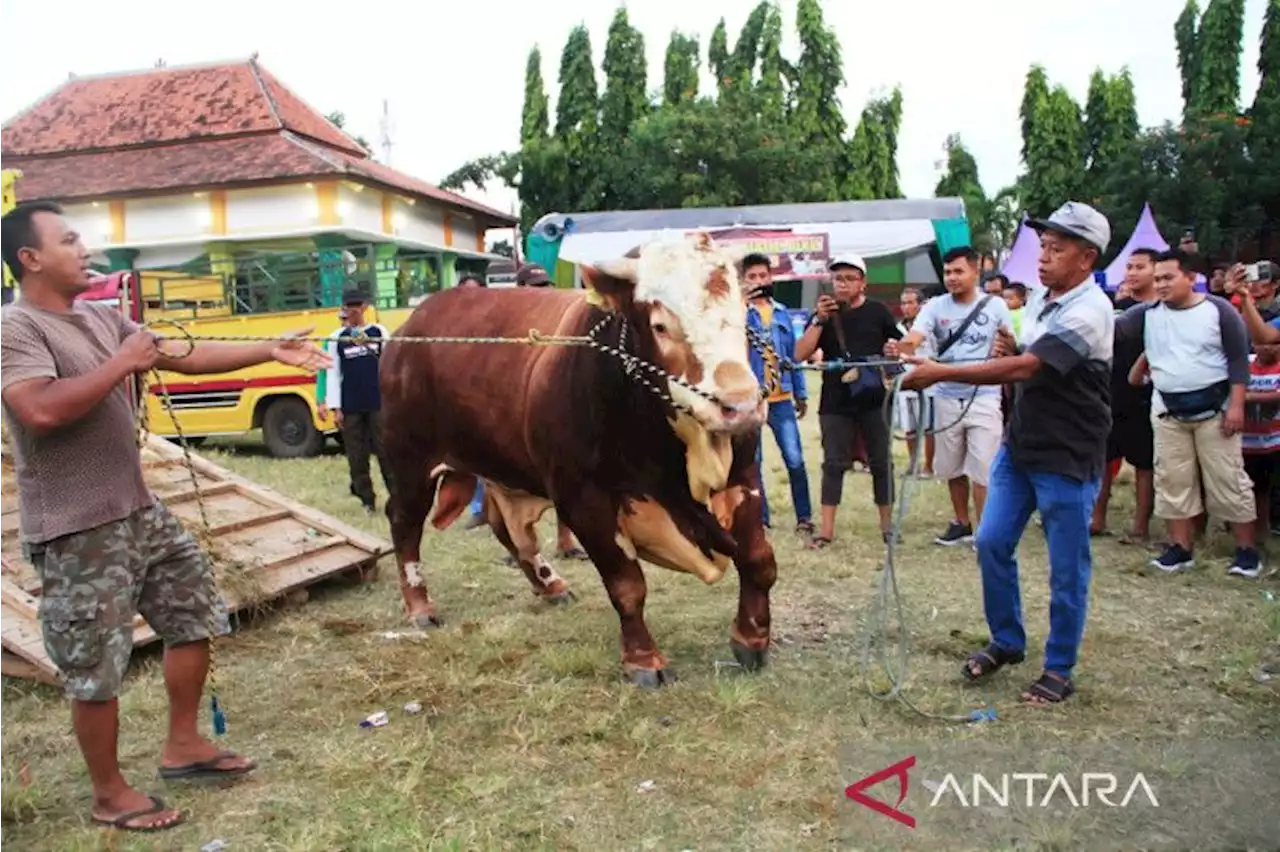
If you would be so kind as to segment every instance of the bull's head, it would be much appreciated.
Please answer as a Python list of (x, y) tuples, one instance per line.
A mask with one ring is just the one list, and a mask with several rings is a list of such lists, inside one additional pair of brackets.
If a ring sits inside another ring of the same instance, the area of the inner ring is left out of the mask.
[(711, 400), (671, 380), (668, 389), (674, 401), (688, 407), (701, 425), (711, 432), (737, 432), (760, 426), (766, 413), (759, 387), (748, 360), (744, 307), (737, 266), (742, 254), (715, 244), (705, 233), (692, 236), (651, 242), (624, 258), (583, 267), (584, 277), (596, 301), (624, 316), (641, 339), (642, 353), (660, 367), (710, 396)]

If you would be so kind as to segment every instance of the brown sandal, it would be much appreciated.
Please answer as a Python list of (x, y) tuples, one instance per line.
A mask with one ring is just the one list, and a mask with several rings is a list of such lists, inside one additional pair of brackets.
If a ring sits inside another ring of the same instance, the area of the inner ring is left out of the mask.
[[(975, 682), (994, 673), (1006, 665), (1019, 664), (1025, 660), (1025, 651), (1008, 651), (991, 642), (986, 648), (972, 653), (966, 659), (962, 667), (962, 673), (970, 682)], [(973, 671), (976, 666), (978, 672)]]
[(1022, 697), (1027, 704), (1051, 704), (1063, 702), (1075, 692), (1075, 687), (1071, 679), (1051, 671), (1045, 671), (1028, 689)]

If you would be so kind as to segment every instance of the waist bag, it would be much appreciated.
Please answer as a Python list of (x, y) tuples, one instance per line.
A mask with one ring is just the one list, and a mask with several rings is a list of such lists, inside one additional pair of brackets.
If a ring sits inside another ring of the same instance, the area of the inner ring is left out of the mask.
[(1210, 419), (1215, 416), (1222, 410), (1230, 395), (1230, 382), (1225, 380), (1204, 388), (1185, 392), (1161, 392), (1161, 398), (1167, 410), (1164, 415), (1183, 422), (1198, 422)]

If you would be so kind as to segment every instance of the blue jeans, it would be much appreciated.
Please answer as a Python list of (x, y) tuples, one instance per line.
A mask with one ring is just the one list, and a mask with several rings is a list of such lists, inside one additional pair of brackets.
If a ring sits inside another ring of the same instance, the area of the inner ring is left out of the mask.
[(483, 508), (484, 489), (483, 482), (478, 476), (476, 479), (476, 489), (472, 500), (469, 506), (470, 511), (473, 516), (477, 516), (481, 515)]
[(1081, 482), (1057, 474), (1024, 471), (1014, 463), (1005, 446), (1001, 446), (990, 468), (988, 494), (976, 538), (986, 616), (993, 643), (1003, 650), (1014, 652), (1025, 650), (1026, 638), (1022, 617), (1016, 548), (1033, 511), (1039, 509), (1048, 546), (1051, 594), (1049, 615), (1050, 629), (1045, 648), (1045, 669), (1069, 678), (1075, 665), (1085, 625), (1092, 565), (1089, 526), (1101, 482), (1097, 479)]
[[(796, 410), (793, 402), (789, 401), (770, 402), (768, 413), (768, 425), (774, 435), (788, 473), (793, 502), (798, 522), (811, 520), (812, 511), (807, 474), (805, 467)], [(760, 465), (760, 483), (763, 521), (767, 526), (771, 521), (764, 484), (763, 465), (763, 430), (761, 430), (761, 439), (757, 447), (757, 461)]]

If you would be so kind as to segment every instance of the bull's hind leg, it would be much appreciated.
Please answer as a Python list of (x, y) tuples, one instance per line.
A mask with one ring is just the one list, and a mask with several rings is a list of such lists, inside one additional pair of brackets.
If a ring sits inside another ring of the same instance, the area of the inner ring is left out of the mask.
[(566, 583), (540, 553), (535, 525), (542, 511), (531, 517), (511, 517), (511, 527), (504, 515), (501, 499), (491, 489), (486, 491), (485, 504), (486, 518), (497, 539), (516, 561), (528, 580), (535, 595), (554, 605), (569, 604), (577, 598)]
[(597, 488), (587, 487), (574, 494), (572, 502), (556, 506), (559, 517), (565, 519), (599, 571), (611, 602), (620, 619), (623, 670), (630, 683), (646, 688), (656, 688), (675, 681), (675, 673), (669, 669), (665, 658), (658, 649), (644, 621), (644, 608), (647, 589), (645, 578), (633, 547), (618, 533), (616, 512), (605, 494)]
[(739, 547), (734, 562), (740, 578), (739, 605), (737, 615), (731, 629), (731, 647), (736, 660), (746, 671), (756, 671), (766, 666), (771, 634), (770, 592), (776, 580), (777, 570), (775, 554), (763, 530), (761, 492), (754, 486), (742, 487), (743, 499), (736, 507), (733, 517), (732, 534)]
[(399, 576), (399, 584), (407, 616), (413, 625), (422, 629), (429, 629), (440, 625), (434, 604), (427, 590), (420, 556), (421, 542), (426, 518), (432, 506), (434, 481), (430, 477), (426, 461), (416, 452), (401, 453), (392, 451), (388, 457), (398, 459), (391, 497), (386, 505)]

